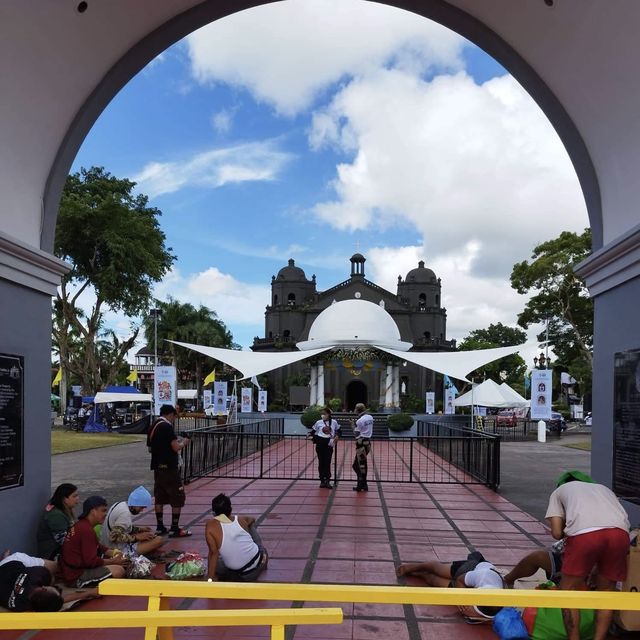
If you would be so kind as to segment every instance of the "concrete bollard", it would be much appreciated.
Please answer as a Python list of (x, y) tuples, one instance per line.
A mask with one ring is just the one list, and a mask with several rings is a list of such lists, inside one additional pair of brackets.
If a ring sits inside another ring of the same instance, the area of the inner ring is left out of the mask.
[(546, 442), (546, 425), (545, 421), (541, 420), (538, 423), (538, 442), (542, 443)]

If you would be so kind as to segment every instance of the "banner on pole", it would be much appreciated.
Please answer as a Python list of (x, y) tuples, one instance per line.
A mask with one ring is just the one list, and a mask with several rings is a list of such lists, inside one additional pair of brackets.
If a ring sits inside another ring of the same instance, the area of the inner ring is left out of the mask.
[(531, 418), (534, 420), (550, 420), (552, 409), (552, 370), (533, 370), (531, 377)]
[(448, 415), (455, 414), (455, 408), (453, 402), (456, 396), (456, 392), (455, 388), (451, 387), (445, 387), (444, 392), (444, 406), (445, 410), (444, 413)]
[(177, 378), (176, 367), (170, 366), (159, 366), (154, 368), (154, 398), (155, 414), (159, 415), (160, 407), (165, 404), (176, 406), (177, 400)]
[(426, 405), (425, 414), (435, 414), (435, 392), (426, 392), (425, 397), (425, 407)]
[(252, 393), (253, 389), (250, 387), (243, 387), (241, 390), (241, 412), (243, 413), (252, 411)]
[(267, 390), (260, 390), (258, 393), (258, 411), (261, 413), (265, 413), (267, 410)]
[(226, 414), (227, 410), (227, 381), (216, 381), (214, 384), (214, 400), (213, 398), (214, 411), (216, 415)]
[(213, 395), (211, 390), (203, 390), (203, 407), (205, 411), (212, 407), (213, 403)]

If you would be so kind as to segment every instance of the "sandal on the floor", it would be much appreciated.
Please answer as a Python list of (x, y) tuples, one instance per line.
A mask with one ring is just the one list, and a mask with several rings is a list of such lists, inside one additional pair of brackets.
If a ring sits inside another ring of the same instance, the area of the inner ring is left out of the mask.
[(181, 538), (188, 537), (192, 536), (192, 532), (188, 529), (180, 528), (181, 529), (174, 530), (172, 529), (169, 533), (169, 537), (172, 538)]
[(168, 533), (168, 529), (166, 527), (162, 526), (163, 527), (157, 527), (155, 531), (155, 535), (158, 536), (166, 535)]

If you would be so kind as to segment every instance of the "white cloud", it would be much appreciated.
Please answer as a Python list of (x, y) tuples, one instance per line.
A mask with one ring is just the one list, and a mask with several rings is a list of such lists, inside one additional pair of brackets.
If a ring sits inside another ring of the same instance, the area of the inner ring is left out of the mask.
[(233, 115), (231, 111), (226, 109), (222, 109), (212, 115), (211, 122), (213, 127), (216, 132), (223, 134), (227, 133), (231, 130), (233, 123)]
[(224, 148), (219, 148), (199, 153), (181, 162), (150, 162), (140, 172), (132, 178), (138, 185), (139, 189), (151, 197), (174, 192), (185, 187), (194, 186), (209, 188), (217, 188), (227, 184), (254, 181), (272, 181), (277, 179), (280, 173), (292, 157), (290, 153), (280, 150), (274, 141), (241, 144)]
[(224, 273), (215, 267), (211, 267), (203, 271), (183, 276), (178, 269), (173, 269), (154, 289), (154, 297), (165, 301), (169, 296), (184, 303), (190, 303), (196, 306), (203, 305), (215, 311), (220, 319), (233, 331), (236, 326), (255, 326), (262, 335), (264, 327), (261, 323), (266, 306), (270, 301), (270, 286), (250, 284), (238, 280), (229, 274)]
[(437, 68), (462, 69), (461, 49), (466, 45), (463, 38), (442, 26), (405, 11), (361, 0), (290, 0), (258, 7), (229, 16), (200, 29), (189, 36), (187, 42), (193, 77), (200, 83), (222, 82), (246, 88), (259, 100), (273, 105), (281, 114), (292, 115), (309, 106), (322, 89), (348, 76), (358, 76), (385, 64), (419, 73)]
[(427, 257), (446, 256), (472, 243), (478, 248), (471, 261), (476, 275), (508, 277), (512, 264), (529, 256), (535, 243), (555, 236), (562, 230), (578, 230), (588, 225), (584, 202), (574, 170), (560, 140), (536, 104), (510, 76), (495, 78), (479, 86), (463, 72), (453, 76), (437, 76), (431, 83), (398, 70), (383, 70), (352, 82), (339, 91), (328, 108), (317, 114), (308, 140), (316, 149), (328, 144), (354, 157), (352, 161), (339, 164), (333, 184), (335, 199), (317, 204), (314, 211), (319, 219), (341, 230), (384, 228), (399, 222), (410, 223), (423, 235)]

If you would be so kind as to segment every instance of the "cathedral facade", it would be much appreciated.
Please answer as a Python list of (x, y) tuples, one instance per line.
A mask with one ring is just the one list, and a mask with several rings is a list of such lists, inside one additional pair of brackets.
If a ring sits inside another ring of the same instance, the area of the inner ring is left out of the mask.
[[(411, 351), (455, 351), (455, 340), (446, 339), (446, 310), (441, 303), (441, 281), (422, 261), (403, 278), (399, 275), (395, 294), (367, 279), (365, 275), (365, 257), (357, 253), (350, 258), (351, 272), (349, 278), (324, 291), (318, 291), (315, 274), (309, 279), (292, 258), (271, 280), (271, 302), (265, 310), (265, 337), (256, 337), (252, 347), (254, 351), (297, 350), (296, 343), (307, 341), (315, 319), (332, 304), (346, 300), (364, 300), (380, 306), (394, 319), (402, 341), (412, 343)], [(280, 405), (297, 406), (313, 403), (323, 404), (332, 399), (340, 399), (343, 410), (352, 410), (357, 402), (363, 402), (372, 410), (396, 410), (409, 399), (424, 406), (425, 391), (436, 391), (436, 398), (441, 398), (441, 385), (437, 385), (434, 373), (411, 363), (395, 360), (389, 355), (372, 348), (339, 348), (322, 354), (316, 360), (298, 363), (270, 373), (268, 385), (270, 401)], [(311, 379), (317, 375), (318, 366), (323, 373), (323, 389), (313, 398), (303, 392)], [(389, 367), (393, 370), (393, 390), (386, 389)], [(289, 397), (290, 389), (296, 389), (298, 395)]]

